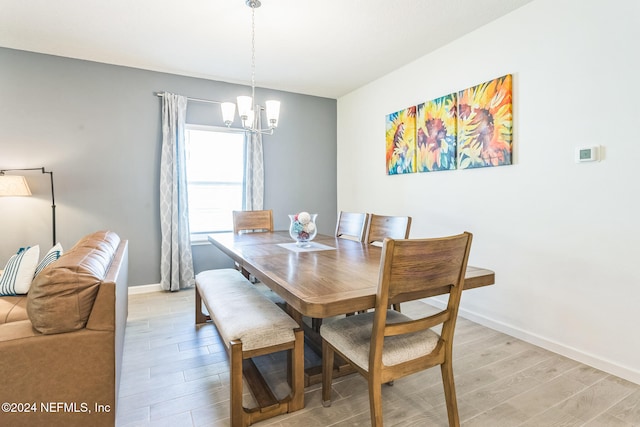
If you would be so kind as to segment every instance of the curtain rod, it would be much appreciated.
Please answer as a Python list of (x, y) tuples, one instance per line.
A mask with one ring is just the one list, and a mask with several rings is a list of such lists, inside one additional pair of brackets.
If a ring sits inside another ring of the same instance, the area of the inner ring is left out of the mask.
[[(222, 104), (222, 102), (220, 101), (211, 100), (198, 98), (186, 97), (188, 101), (199, 102), (215, 104)], [(154, 94), (159, 97), (164, 97), (165, 93), (166, 92), (158, 92)]]
[[(220, 104), (224, 103), (222, 101), (218, 101), (199, 98), (186, 97), (188, 101), (198, 102), (214, 104)], [(156, 91), (155, 96), (163, 98), (165, 94), (165, 92), (157, 92)], [(262, 105), (257, 105), (257, 107), (259, 107), (261, 111), (265, 109)]]

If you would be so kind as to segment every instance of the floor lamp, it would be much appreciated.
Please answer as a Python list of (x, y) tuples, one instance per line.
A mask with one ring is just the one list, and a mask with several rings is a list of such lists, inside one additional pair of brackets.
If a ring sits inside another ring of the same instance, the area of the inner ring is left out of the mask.
[(31, 196), (31, 192), (24, 176), (12, 175), (5, 175), (5, 172), (12, 171), (40, 171), (44, 174), (49, 174), (51, 183), (52, 215), (53, 244), (55, 247), (56, 241), (56, 226), (54, 186), (53, 175), (53, 171), (46, 171), (44, 167), (40, 168), (12, 169), (0, 169), (0, 196)]

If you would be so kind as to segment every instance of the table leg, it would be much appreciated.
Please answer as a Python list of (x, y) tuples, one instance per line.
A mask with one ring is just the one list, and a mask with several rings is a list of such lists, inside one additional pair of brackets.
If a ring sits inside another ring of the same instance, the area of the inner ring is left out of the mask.
[[(288, 304), (285, 304), (280, 307), (287, 312), (300, 326), (304, 330), (305, 344), (322, 359), (322, 339), (319, 332), (323, 319), (315, 318), (310, 318), (310, 325), (305, 322), (302, 315)], [(322, 363), (317, 365), (305, 367), (305, 387), (322, 382)], [(348, 375), (357, 371), (336, 354), (334, 358), (334, 368), (333, 377), (335, 378)]]
[[(309, 348), (322, 358), (322, 339), (319, 333), (319, 327), (323, 319), (311, 319), (311, 326), (303, 321), (301, 325), (305, 335), (305, 342)], [(309, 386), (313, 384), (321, 383), (322, 379), (322, 365), (321, 363), (317, 365), (305, 367), (305, 387)], [(334, 358), (334, 368), (333, 377), (335, 378), (351, 374), (355, 372), (355, 369), (336, 354)], [(318, 320), (320, 322), (314, 322), (314, 320)]]

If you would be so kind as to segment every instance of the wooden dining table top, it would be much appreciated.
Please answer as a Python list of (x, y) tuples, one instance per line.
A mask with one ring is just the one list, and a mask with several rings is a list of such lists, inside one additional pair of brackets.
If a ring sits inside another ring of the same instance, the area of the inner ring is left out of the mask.
[[(317, 235), (309, 249), (296, 249), (288, 231), (274, 231), (257, 233), (235, 234), (231, 232), (208, 235), (209, 241), (279, 295), (288, 304), (302, 315), (314, 318), (322, 318), (374, 308), (382, 250), (380, 247), (326, 235)], [(465, 290), (494, 284), (495, 276), (493, 271), (483, 268), (468, 266), (465, 278)], [(446, 292), (443, 288), (442, 292), (434, 291), (432, 297)], [(331, 249), (316, 250), (319, 247)]]

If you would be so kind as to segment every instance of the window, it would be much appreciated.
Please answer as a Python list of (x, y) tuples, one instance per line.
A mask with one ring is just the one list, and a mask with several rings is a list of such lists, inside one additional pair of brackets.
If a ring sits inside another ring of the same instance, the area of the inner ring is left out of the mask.
[(186, 166), (189, 201), (189, 221), (192, 237), (197, 240), (197, 235), (222, 231), (229, 231), (233, 229), (232, 216), (232, 210), (241, 210), (243, 205), (244, 133), (230, 133), (219, 128), (188, 125), (185, 132), (186, 152)]

